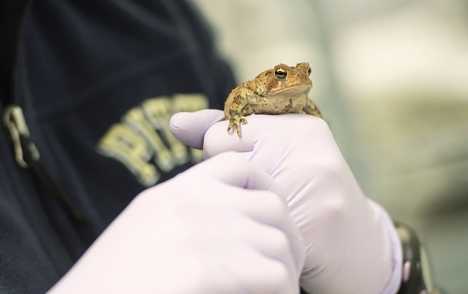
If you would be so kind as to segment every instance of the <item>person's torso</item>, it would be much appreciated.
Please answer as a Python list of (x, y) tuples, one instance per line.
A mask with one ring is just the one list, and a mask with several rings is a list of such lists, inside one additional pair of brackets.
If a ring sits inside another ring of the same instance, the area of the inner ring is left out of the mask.
[(1, 157), (0, 172), (0, 228), (2, 243), (0, 267), (0, 289), (6, 293), (38, 293), (47, 289), (65, 272), (95, 238), (141, 190), (168, 179), (201, 160), (201, 153), (182, 145), (169, 133), (168, 122), (172, 113), (209, 108), (220, 108), (233, 84), (228, 67), (216, 56), (206, 29), (184, 1), (49, 1), (33, 1), (25, 30), (20, 66), (19, 85), (19, 103), (24, 112), (32, 138), (40, 153), (41, 161), (74, 204), (94, 222), (93, 226), (73, 223), (66, 210), (32, 179), (29, 171), (18, 168), (14, 162), (12, 149), (5, 131), (0, 138)]

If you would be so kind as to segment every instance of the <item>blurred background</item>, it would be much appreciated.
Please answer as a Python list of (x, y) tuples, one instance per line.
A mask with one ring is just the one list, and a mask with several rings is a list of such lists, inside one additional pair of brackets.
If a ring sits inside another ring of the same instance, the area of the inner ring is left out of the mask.
[(305, 61), (311, 63), (314, 86), (309, 96), (320, 108), (333, 131), (340, 147), (366, 195), (382, 204), (394, 218), (409, 224), (424, 234), (434, 261), (436, 280), (450, 294), (468, 294), (468, 0), (391, 0), (375, 1), (353, 0), (254, 0), (192, 0), (212, 26), (221, 53), (230, 61), (239, 83), (252, 79), (259, 73), (280, 63), (292, 65)]

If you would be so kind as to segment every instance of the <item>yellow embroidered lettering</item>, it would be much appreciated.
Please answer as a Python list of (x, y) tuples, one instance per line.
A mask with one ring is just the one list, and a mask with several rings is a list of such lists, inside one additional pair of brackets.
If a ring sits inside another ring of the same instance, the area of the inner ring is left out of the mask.
[(166, 98), (156, 98), (152, 99), (148, 99), (142, 104), (142, 108), (148, 120), (153, 127), (155, 129), (159, 130), (164, 138), (168, 143), (174, 160), (176, 161), (177, 165), (182, 165), (188, 161), (188, 153), (187, 147), (175, 138), (170, 131), (169, 127), (169, 123), (170, 117), (173, 113), (172, 108), (172, 101)]
[(148, 187), (156, 184), (160, 177), (159, 173), (154, 165), (148, 163), (148, 161), (152, 156), (153, 152), (149, 147), (146, 141), (127, 126), (120, 123), (115, 123), (107, 132), (98, 143), (98, 151), (104, 155), (118, 160), (124, 164), (137, 178), (144, 186)]
[(199, 110), (208, 108), (208, 101), (206, 97), (202, 94), (175, 94), (173, 97), (174, 109), (174, 113), (179, 112), (193, 112)]
[(166, 172), (170, 170), (174, 167), (174, 163), (171, 152), (167, 149), (157, 132), (155, 132), (154, 128), (150, 125), (146, 119), (142, 109), (138, 108), (133, 108), (123, 116), (123, 123), (129, 124), (133, 128), (146, 139), (149, 144), (154, 151), (156, 156), (155, 161), (157, 165), (162, 171)]
[[(114, 158), (124, 164), (138, 179), (146, 187), (156, 184), (161, 175), (158, 169), (162, 172), (169, 172), (176, 165), (186, 164), (190, 159), (192, 163), (197, 163), (203, 160), (203, 151), (189, 148), (177, 140), (170, 131), (169, 126), (170, 117), (177, 112), (191, 112), (208, 108), (208, 100), (203, 94), (176, 94), (171, 97), (163, 96), (146, 100), (138, 107), (131, 108), (122, 118), (120, 123), (113, 124), (99, 142), (97, 148), (100, 153), (106, 156)], [(157, 166), (150, 163), (153, 159)]]

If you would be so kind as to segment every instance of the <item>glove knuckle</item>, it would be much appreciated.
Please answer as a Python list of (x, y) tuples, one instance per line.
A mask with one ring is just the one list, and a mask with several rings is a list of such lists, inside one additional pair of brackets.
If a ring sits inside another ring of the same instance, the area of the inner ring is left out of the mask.
[(227, 151), (216, 156), (219, 160), (224, 162), (225, 166), (228, 166), (230, 170), (235, 170), (239, 169), (240, 170), (244, 170), (247, 163), (247, 160), (240, 154), (236, 152), (232, 151)]
[(314, 165), (313, 170), (317, 171), (321, 178), (326, 180), (332, 184), (335, 183), (341, 183), (345, 175), (345, 171), (342, 163), (335, 159), (327, 159), (323, 161), (315, 164)]
[(331, 199), (324, 203), (323, 207), (323, 211), (326, 218), (336, 223), (340, 223), (340, 221), (345, 221), (347, 216), (349, 212), (349, 205), (344, 197), (336, 197), (333, 199)]
[(326, 121), (320, 118), (313, 116), (308, 115), (304, 115), (302, 120), (298, 121), (299, 125), (298, 124), (298, 128), (301, 129), (313, 130), (315, 134), (316, 131), (322, 132), (326, 132), (331, 134), (331, 131)]
[(272, 261), (272, 264), (268, 267), (270, 267), (269, 274), (271, 278), (270, 282), (275, 284), (275, 287), (278, 287), (283, 288), (286, 284), (290, 282), (290, 274), (287, 267), (284, 263), (277, 261)]
[(271, 244), (275, 252), (277, 252), (283, 254), (290, 254), (290, 243), (288, 238), (284, 232), (278, 229), (274, 229), (271, 234), (271, 235), (268, 240), (271, 240)]
[(318, 118), (312, 117), (315, 118), (313, 121), (314, 128), (325, 132), (331, 133), (331, 131), (328, 124), (325, 120), (321, 119), (316, 119)]
[(264, 209), (270, 213), (270, 215), (278, 216), (282, 216), (286, 214), (287, 212), (287, 207), (285, 203), (279, 196), (272, 192), (266, 191), (262, 191), (258, 193), (259, 197), (263, 197), (262, 202), (264, 205)]

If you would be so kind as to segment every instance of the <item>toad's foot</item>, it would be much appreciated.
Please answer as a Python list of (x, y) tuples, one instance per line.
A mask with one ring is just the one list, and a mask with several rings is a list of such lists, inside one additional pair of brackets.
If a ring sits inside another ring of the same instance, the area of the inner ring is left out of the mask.
[(237, 134), (240, 138), (241, 136), (240, 124), (246, 124), (247, 122), (246, 118), (242, 115), (236, 115), (234, 116), (229, 118), (229, 125), (227, 131), (229, 132), (234, 125), (236, 126)]

